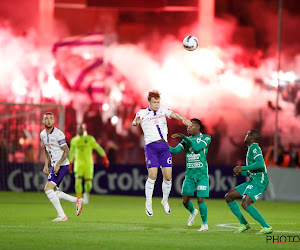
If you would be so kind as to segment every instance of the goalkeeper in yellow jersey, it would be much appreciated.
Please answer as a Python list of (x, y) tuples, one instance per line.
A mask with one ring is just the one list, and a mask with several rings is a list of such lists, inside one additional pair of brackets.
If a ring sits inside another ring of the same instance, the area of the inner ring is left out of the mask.
[(108, 159), (104, 150), (96, 141), (94, 137), (85, 133), (85, 125), (77, 125), (77, 135), (71, 139), (69, 159), (72, 164), (75, 155), (74, 167), (75, 183), (75, 190), (78, 197), (82, 197), (83, 188), (82, 185), (82, 181), (84, 178), (84, 185), (83, 202), (88, 205), (89, 199), (89, 195), (91, 191), (92, 187), (92, 182), (94, 174), (93, 149), (97, 151), (102, 158), (105, 166), (107, 168), (109, 167), (109, 163)]

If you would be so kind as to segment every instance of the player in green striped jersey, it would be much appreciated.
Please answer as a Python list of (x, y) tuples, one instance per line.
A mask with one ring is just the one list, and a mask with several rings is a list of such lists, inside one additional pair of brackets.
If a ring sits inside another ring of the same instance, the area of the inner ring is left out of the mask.
[(252, 204), (258, 199), (267, 188), (269, 183), (266, 166), (264, 160), (261, 149), (258, 144), (261, 137), (260, 132), (255, 130), (248, 131), (244, 140), (245, 143), (248, 147), (248, 151), (246, 157), (246, 166), (236, 166), (233, 171), (235, 176), (241, 175), (250, 177), (249, 181), (242, 184), (229, 191), (225, 196), (227, 204), (231, 210), (236, 216), (239, 220), (241, 224), (239, 228), (236, 232), (240, 233), (250, 229), (250, 224), (246, 220), (243, 215), (235, 199), (242, 198), (242, 207), (256, 220), (261, 224), (262, 228), (259, 233), (264, 234), (272, 233), (273, 229), (267, 223), (258, 211)]
[(197, 196), (199, 208), (202, 220), (202, 224), (200, 229), (198, 231), (208, 231), (207, 216), (207, 207), (205, 201), (205, 197), (209, 197), (209, 185), (208, 166), (206, 158), (207, 153), (209, 145), (211, 141), (211, 137), (208, 135), (200, 133), (204, 128), (202, 123), (199, 119), (195, 119), (191, 119), (192, 125), (188, 127), (187, 131), (189, 135), (189, 138), (179, 133), (173, 134), (171, 138), (175, 138), (179, 137), (183, 139), (175, 148), (170, 147), (170, 153), (176, 155), (184, 149), (186, 154), (186, 174), (185, 178), (183, 182), (182, 191), (183, 204), (186, 209), (190, 211), (190, 215), (188, 221), (188, 226), (192, 225), (197, 214), (198, 210), (194, 208), (193, 204), (189, 199), (194, 196), (195, 190), (197, 190)]

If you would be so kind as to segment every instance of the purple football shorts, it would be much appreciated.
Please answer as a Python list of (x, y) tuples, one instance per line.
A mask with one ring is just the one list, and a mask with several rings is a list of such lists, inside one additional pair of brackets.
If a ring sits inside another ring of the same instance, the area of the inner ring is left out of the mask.
[(158, 167), (172, 167), (172, 159), (168, 143), (164, 141), (160, 141), (158, 142), (154, 142), (144, 146), (145, 152), (145, 156), (146, 164), (147, 168)]

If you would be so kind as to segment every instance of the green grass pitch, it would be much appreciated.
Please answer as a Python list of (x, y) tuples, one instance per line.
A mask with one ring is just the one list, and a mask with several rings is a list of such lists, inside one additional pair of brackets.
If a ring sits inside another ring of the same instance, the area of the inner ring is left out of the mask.
[[(225, 200), (207, 199), (209, 232), (198, 232), (201, 222), (200, 214), (197, 215), (194, 225), (190, 227), (187, 226), (188, 212), (183, 206), (180, 198), (170, 198), (171, 214), (166, 216), (160, 203), (160, 198), (154, 198), (153, 203), (154, 217), (147, 217), (144, 208), (144, 197), (112, 196), (101, 196), (91, 195), (90, 204), (84, 206), (82, 213), (77, 217), (75, 213), (75, 206), (67, 201), (60, 201), (68, 217), (69, 222), (51, 222), (56, 216), (56, 211), (44, 193), (22, 193), (0, 192), (0, 249), (115, 249), (247, 249), (276, 248), (300, 249), (300, 243), (286, 243), (274, 244), (266, 243), (266, 235), (257, 235), (260, 226), (244, 211), (242, 212), (252, 225), (251, 229), (241, 234), (233, 234), (238, 225), (237, 220), (226, 205)], [(275, 231), (272, 235), (277, 236), (300, 235), (300, 202), (277, 202), (257, 201), (255, 206)], [(192, 199), (194, 205), (197, 209), (196, 199)]]

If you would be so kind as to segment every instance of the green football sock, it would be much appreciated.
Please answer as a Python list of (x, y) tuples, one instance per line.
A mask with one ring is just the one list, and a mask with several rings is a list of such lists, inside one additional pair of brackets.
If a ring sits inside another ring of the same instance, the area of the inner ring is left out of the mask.
[(240, 224), (246, 224), (248, 223), (243, 215), (237, 202), (235, 200), (229, 203), (227, 203), (227, 204), (233, 213), (238, 219), (240, 222)]
[(189, 209), (190, 213), (192, 213), (193, 214), (195, 209), (194, 208), (193, 204), (190, 200), (188, 204), (184, 204), (184, 206), (188, 211)]
[(201, 217), (202, 219), (202, 224), (207, 224), (207, 206), (205, 202), (201, 203), (198, 203)]
[(246, 210), (246, 212), (247, 212), (256, 220), (260, 223), (262, 227), (270, 227), (267, 223), (263, 218), (256, 208), (252, 205), (249, 205)]

